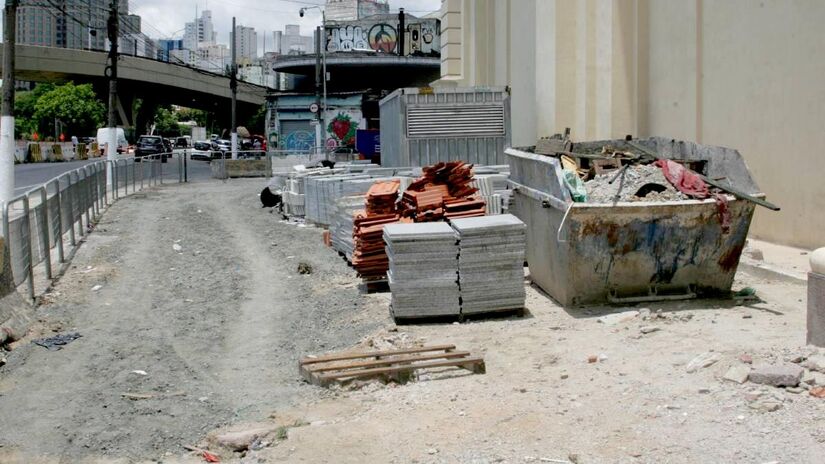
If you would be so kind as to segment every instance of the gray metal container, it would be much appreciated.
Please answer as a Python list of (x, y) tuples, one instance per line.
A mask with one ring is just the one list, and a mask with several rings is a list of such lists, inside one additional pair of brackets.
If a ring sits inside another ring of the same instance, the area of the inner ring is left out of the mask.
[[(530, 149), (511, 148), (506, 151), (511, 168), (510, 182), (515, 191), (516, 214), (527, 224), (527, 259), (532, 280), (562, 304), (570, 306), (606, 303), (622, 304), (648, 301), (725, 295), (729, 294), (753, 214), (754, 203), (729, 197), (731, 228), (723, 233), (714, 199), (661, 202), (622, 202), (607, 204), (574, 203), (564, 185), (560, 163), (556, 158), (529, 153)], [(691, 161), (706, 161), (708, 178), (726, 178), (733, 187), (755, 196), (762, 196), (750, 175), (740, 154), (735, 150), (661, 138), (651, 138), (636, 141), (664, 158)], [(621, 141), (592, 142), (593, 146), (618, 145)]]
[(424, 166), (443, 161), (459, 160), (478, 165), (492, 165), (507, 164), (504, 149), (510, 146), (511, 135), (510, 124), (510, 103), (509, 90), (504, 87), (470, 87), (466, 88), (399, 88), (380, 101), (380, 121), (381, 165), (390, 167), (409, 166)]

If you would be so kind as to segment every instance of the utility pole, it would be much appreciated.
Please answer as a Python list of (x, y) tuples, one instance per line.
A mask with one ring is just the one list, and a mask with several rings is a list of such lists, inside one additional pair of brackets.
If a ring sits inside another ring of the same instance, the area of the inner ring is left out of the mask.
[(321, 154), (323, 147), (323, 137), (321, 99), (321, 75), (322, 71), (321, 62), (321, 28), (316, 26), (315, 41), (315, 47), (316, 63), (315, 67), (316, 75), (315, 85), (316, 109), (316, 154)]
[[(326, 46), (327, 42), (325, 10), (321, 8), (322, 18), (322, 27), (323, 37), (320, 38), (319, 43), (321, 47), (322, 58), (323, 88), (323, 106), (321, 110), (321, 117), (320, 122), (322, 123), (321, 127), (322, 141), (325, 141), (326, 137), (327, 119), (326, 120), (327, 112), (327, 80), (328, 76), (327, 71), (327, 67)], [(321, 146), (325, 149), (325, 145)]]
[(91, 0), (87, 0), (87, 30), (88, 46), (88, 50), (92, 51), (92, 7)]
[(236, 31), (236, 19), (234, 16), (232, 20), (231, 43), (231, 74), (230, 78), (231, 98), (231, 156), (233, 160), (236, 160), (238, 156), (237, 147), (237, 129), (236, 114), (237, 92), (237, 82)]
[[(107, 123), (108, 133), (106, 144), (106, 150), (107, 160), (112, 161), (116, 160), (116, 153), (118, 141), (116, 125), (117, 127), (117, 75), (119, 22), (118, 7), (119, 0), (112, 0), (110, 4), (110, 14), (107, 23), (107, 30), (110, 43), (110, 48), (108, 58), (108, 64), (105, 70), (105, 74), (109, 80), (108, 119)], [(111, 186), (113, 177), (111, 171), (113, 163), (108, 163), (108, 181)]]
[(406, 37), (405, 36), (406, 29), (405, 20), (405, 13), (403, 8), (400, 8), (398, 15), (399, 26), (398, 39), (398, 56), (402, 56), (406, 55), (405, 50), (406, 45), (405, 41)]
[(2, 103), (0, 107), (0, 203), (7, 203), (14, 197), (14, 170), (15, 148), (14, 128), (15, 124), (14, 111), (15, 54), (16, 30), (16, 10), (19, 0), (6, 0), (4, 15), (4, 47), (3, 64)]

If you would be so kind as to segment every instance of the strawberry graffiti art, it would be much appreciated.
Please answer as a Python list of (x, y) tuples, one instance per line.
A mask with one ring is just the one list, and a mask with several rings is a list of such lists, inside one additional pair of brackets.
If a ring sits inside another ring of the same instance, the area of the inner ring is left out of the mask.
[(338, 113), (327, 126), (327, 131), (338, 142), (338, 146), (346, 146), (353, 145), (355, 141), (355, 137), (358, 124), (352, 120), (350, 115), (343, 113)]

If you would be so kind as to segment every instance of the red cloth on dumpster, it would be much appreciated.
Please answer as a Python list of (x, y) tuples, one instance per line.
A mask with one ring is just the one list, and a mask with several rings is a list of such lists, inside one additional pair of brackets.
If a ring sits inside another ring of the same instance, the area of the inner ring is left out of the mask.
[(711, 193), (707, 185), (701, 177), (692, 171), (686, 168), (682, 165), (671, 160), (658, 159), (654, 164), (662, 169), (663, 174), (668, 181), (679, 191), (691, 197), (699, 199), (705, 199), (713, 196), (716, 202), (718, 208), (719, 218), (723, 232), (727, 233), (730, 228), (731, 221), (727, 198), (724, 193)]
[(687, 169), (682, 165), (670, 160), (659, 159), (654, 164), (662, 169), (663, 174), (674, 187), (681, 192), (689, 196), (700, 199), (708, 198), (710, 195), (707, 185), (697, 174)]

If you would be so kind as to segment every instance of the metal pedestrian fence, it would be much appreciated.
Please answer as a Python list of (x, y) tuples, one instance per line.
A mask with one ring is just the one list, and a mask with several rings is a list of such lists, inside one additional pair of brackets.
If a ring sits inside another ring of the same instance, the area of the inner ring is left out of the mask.
[(46, 280), (51, 280), (74, 253), (82, 240), (91, 230), (104, 210), (120, 198), (163, 183), (186, 182), (186, 153), (154, 155), (138, 158), (96, 161), (60, 175), (13, 198), (8, 203), (0, 203), (0, 212), (2, 216), (2, 231), (9, 248), (12, 276), (15, 286), (26, 284), (29, 297), (35, 299), (35, 268), (42, 263)]

